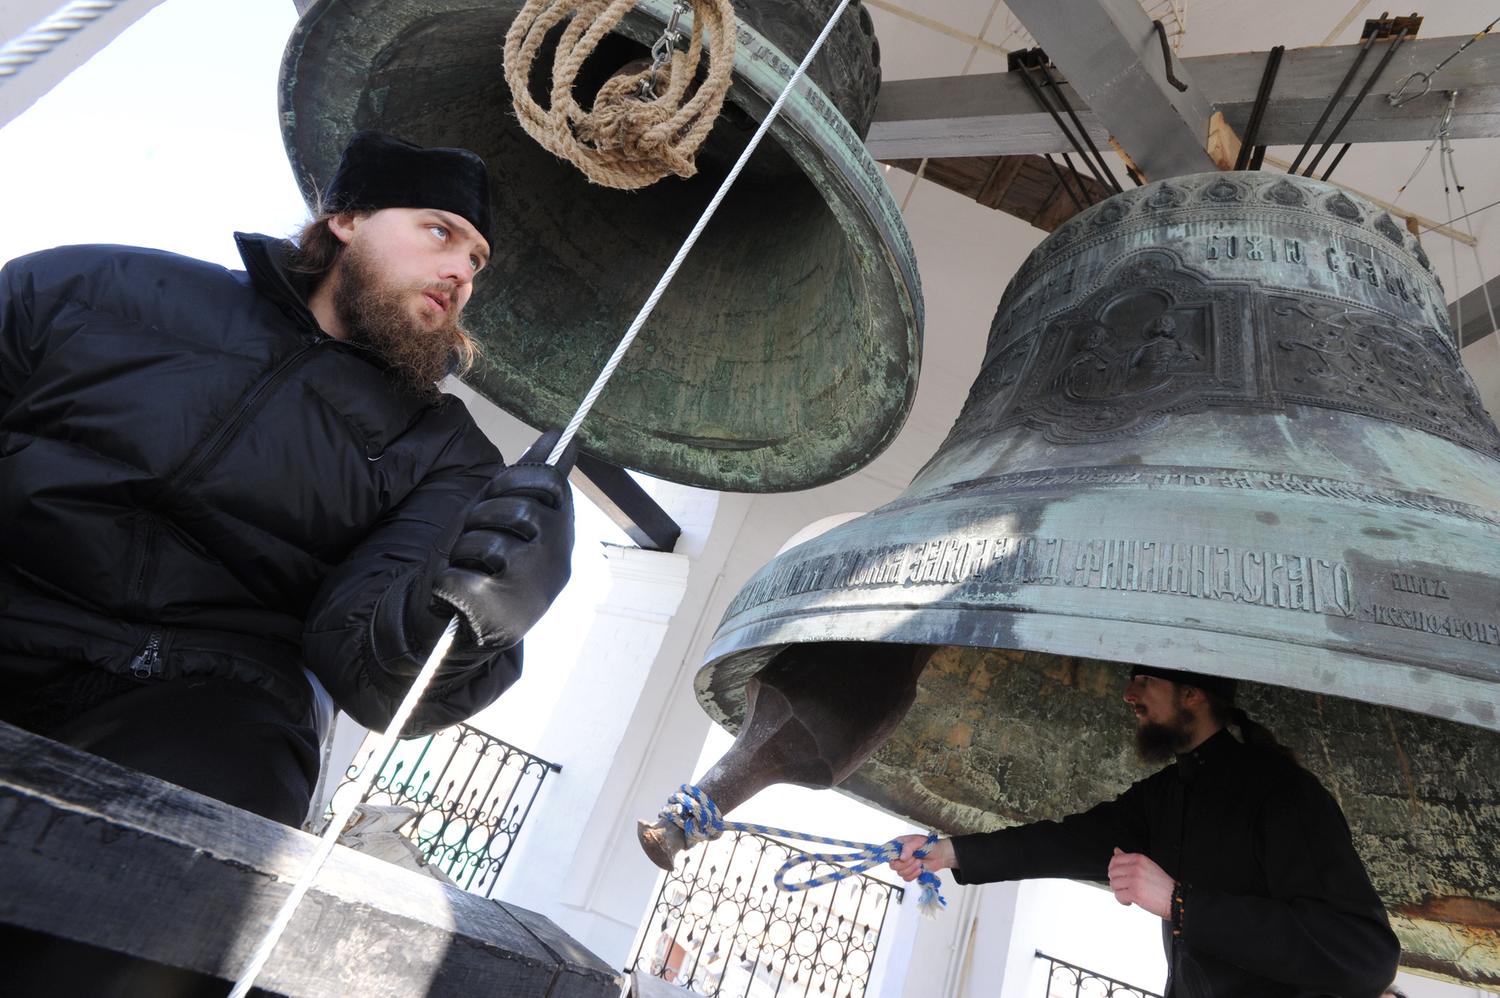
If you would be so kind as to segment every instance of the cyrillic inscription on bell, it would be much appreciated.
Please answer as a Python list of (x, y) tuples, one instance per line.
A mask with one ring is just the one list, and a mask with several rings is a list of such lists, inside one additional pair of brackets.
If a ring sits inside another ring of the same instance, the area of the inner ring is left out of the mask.
[[(870, 718), (890, 739), (821, 749), (850, 792), (944, 832), (976, 831), (1024, 819), (1058, 817), (1119, 791), (1137, 776), (1117, 713), (1128, 663), (1238, 677), (1252, 716), (1262, 716), (1340, 798), (1406, 949), (1461, 980), (1500, 980), (1500, 436), (1461, 365), (1438, 281), (1421, 246), (1382, 211), (1330, 185), (1284, 175), (1229, 173), (1176, 178), (1120, 194), (1072, 218), (1037, 248), (1009, 284), (994, 320), (983, 365), (948, 439), (898, 500), (787, 551), (756, 574), (729, 606), (697, 680), (700, 699), (712, 717), (734, 728), (744, 716), (746, 681), (790, 647), (800, 669), (837, 671), (874, 644), (871, 668), (898, 678), (924, 660), (905, 719)], [(738, 744), (702, 785), (726, 811), (768, 782)]]

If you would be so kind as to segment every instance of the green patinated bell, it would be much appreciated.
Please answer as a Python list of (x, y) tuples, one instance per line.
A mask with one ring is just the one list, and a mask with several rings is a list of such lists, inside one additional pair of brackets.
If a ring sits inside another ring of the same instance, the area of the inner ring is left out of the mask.
[[(789, 648), (799, 669), (839, 671), (865, 647), (921, 649), (912, 707), (879, 747), (821, 748), (850, 794), (955, 834), (1063, 815), (1114, 795), (1146, 774), (1131, 752), (1132, 719), (1119, 698), (1132, 663), (1240, 678), (1243, 705), (1294, 749), (1340, 801), (1406, 950), (1405, 964), (1471, 983), (1500, 984), (1500, 436), (1461, 365), (1440, 287), (1419, 244), (1382, 211), (1329, 185), (1277, 175), (1228, 173), (1171, 179), (1117, 195), (1070, 220), (1035, 251), (1006, 289), (975, 386), (947, 441), (898, 500), (787, 551), (754, 576), (728, 608), (696, 684), (709, 715), (737, 730), (746, 716), (746, 682)], [(716, 797), (741, 801), (771, 780), (738, 744), (716, 768)], [(791, 697), (785, 711), (792, 718), (817, 714)]]
[[(919, 364), (922, 303), (915, 261), (897, 209), (863, 143), (879, 84), (878, 50), (867, 13), (853, 6), (692, 252), (580, 432), (585, 450), (617, 464), (679, 482), (725, 490), (774, 491), (807, 488), (854, 472), (890, 443), (911, 408)], [(469, 147), (489, 162), (497, 224), (493, 259), (464, 315), (486, 356), (469, 381), (479, 392), (534, 426), (561, 426), (568, 419), (835, 4), (759, 0), (741, 7), (735, 76), (724, 112), (699, 157), (697, 177), (665, 180), (635, 193), (599, 187), (537, 145), (518, 125), (502, 72), (502, 42), (522, 0), (321, 0), (302, 17), (287, 47), (280, 84), (284, 138), (298, 183), (313, 192), (329, 177), (349, 136), (358, 129), (380, 129), (421, 144)], [(583, 104), (607, 77), (648, 53), (672, 10), (669, 0), (642, 0), (586, 62), (577, 91)], [(543, 50), (535, 64), (533, 91), (544, 102), (552, 54)]]

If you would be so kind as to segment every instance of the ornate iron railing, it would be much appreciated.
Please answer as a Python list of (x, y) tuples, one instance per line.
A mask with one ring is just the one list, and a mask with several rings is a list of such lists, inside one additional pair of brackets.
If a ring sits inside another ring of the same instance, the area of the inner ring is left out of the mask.
[[(417, 814), (400, 829), (428, 862), (440, 869), (462, 889), (488, 897), (547, 776), (562, 768), (466, 724), (458, 724), (422, 739), (396, 743), (380, 765), (380, 771), (363, 800), (370, 803), (406, 806)], [(362, 766), (358, 759), (348, 769), (335, 795), (351, 787)]]
[(1084, 968), (1066, 962), (1037, 951), (1036, 959), (1049, 961), (1046, 998), (1163, 998), (1159, 994), (1136, 987)]
[[(863, 873), (810, 891), (787, 893), (775, 889), (772, 877), (793, 850), (781, 841), (750, 832), (732, 832), (684, 855), (665, 880), (647, 916), (647, 923), (630, 968), (668, 980), (695, 994), (725, 998), (863, 998), (889, 902), (904, 897), (904, 889)], [(813, 874), (832, 869), (826, 864), (816, 864)], [(800, 867), (795, 876), (812, 875)]]

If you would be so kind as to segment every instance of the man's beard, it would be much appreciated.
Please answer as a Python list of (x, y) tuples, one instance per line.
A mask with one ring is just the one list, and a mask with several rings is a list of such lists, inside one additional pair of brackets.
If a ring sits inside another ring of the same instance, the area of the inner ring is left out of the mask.
[(1186, 747), (1187, 736), (1192, 724), (1192, 713), (1184, 708), (1180, 708), (1170, 723), (1150, 722), (1139, 724), (1135, 734), (1135, 745), (1138, 758), (1145, 763), (1155, 763), (1169, 761), (1176, 752)]
[[(422, 398), (438, 395), (437, 382), (452, 370), (455, 357), (463, 353), (470, 336), (459, 324), (452, 283), (434, 282), (397, 287), (382, 283), (373, 268), (361, 251), (350, 245), (340, 261), (340, 273), (332, 304), (347, 334), (347, 342), (370, 349), (385, 360), (398, 387)], [(427, 328), (411, 315), (411, 298), (425, 290), (431, 290), (451, 301), (439, 327)]]

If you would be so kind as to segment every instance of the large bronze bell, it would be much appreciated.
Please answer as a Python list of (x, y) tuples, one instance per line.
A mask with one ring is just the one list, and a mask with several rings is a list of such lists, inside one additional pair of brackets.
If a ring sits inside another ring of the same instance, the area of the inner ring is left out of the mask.
[[(1281, 175), (1225, 173), (1172, 179), (1123, 193), (1080, 214), (1049, 237), (1017, 272), (1000, 303), (980, 375), (947, 441), (898, 500), (787, 551), (760, 571), (732, 601), (697, 680), (699, 698), (713, 718), (741, 732), (734, 748), (702, 784), (726, 811), (775, 779), (832, 786), (950, 834), (1063, 815), (1115, 794), (1145, 774), (1131, 754), (1132, 724), (1119, 697), (1131, 662), (1244, 679), (1241, 703), (1294, 749), (1342, 803), (1370, 872), (1390, 909), (1411, 965), (1473, 983), (1500, 984), (1500, 437), (1461, 366), (1438, 283), (1419, 244), (1385, 213), (1331, 186)], [(643, 843), (659, 862), (676, 851), (670, 828), (643, 828)]]
[[(863, 143), (879, 87), (878, 49), (867, 13), (857, 4), (850, 9), (684, 266), (580, 432), (585, 449), (614, 463), (684, 483), (728, 490), (773, 491), (811, 487), (853, 472), (878, 454), (899, 430), (913, 398), (919, 361), (922, 306), (916, 267), (900, 215)], [(523, 0), (320, 0), (298, 22), (284, 58), (281, 83), (283, 133), (295, 173), (305, 190), (314, 191), (329, 177), (350, 134), (372, 127), (427, 145), (462, 145), (481, 153), (491, 168), (498, 232), (492, 265), (478, 283), (465, 317), (486, 350), (472, 387), (534, 426), (559, 426), (566, 422), (710, 197), (835, 6), (832, 1), (759, 0), (741, 6), (735, 77), (724, 112), (699, 157), (699, 175), (627, 193), (592, 185), (520, 130), (502, 74), (502, 41)], [(670, 15), (671, 0), (642, 0), (584, 66), (578, 96), (584, 106), (603, 80), (648, 53)], [(534, 67), (533, 90), (544, 101), (552, 56), (545, 51)]]

